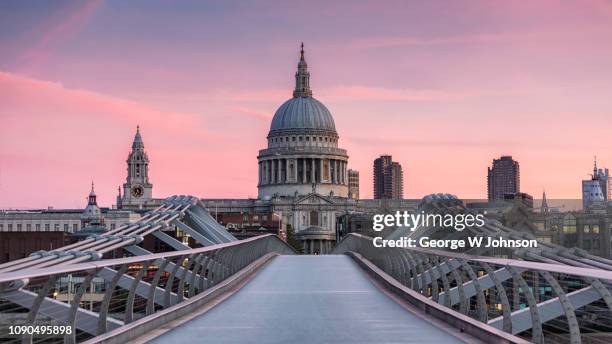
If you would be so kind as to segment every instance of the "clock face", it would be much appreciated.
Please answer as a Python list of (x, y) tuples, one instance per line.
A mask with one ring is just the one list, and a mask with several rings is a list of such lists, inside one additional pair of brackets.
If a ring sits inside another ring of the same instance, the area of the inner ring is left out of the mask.
[(142, 186), (136, 185), (138, 186), (133, 186), (131, 190), (132, 196), (138, 198), (142, 196), (143, 194), (143, 190)]

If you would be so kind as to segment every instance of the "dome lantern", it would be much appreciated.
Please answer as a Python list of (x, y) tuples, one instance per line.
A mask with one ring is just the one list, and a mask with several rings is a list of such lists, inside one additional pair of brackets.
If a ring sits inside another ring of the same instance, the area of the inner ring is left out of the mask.
[(293, 92), (293, 97), (288, 100), (279, 107), (271, 121), (270, 130), (268, 137), (272, 137), (280, 135), (293, 134), (298, 132), (303, 134), (312, 133), (327, 136), (334, 139), (338, 137), (333, 118), (330, 112), (323, 103), (312, 97), (312, 90), (310, 89), (309, 78), (310, 77), (304, 55), (303, 42), (297, 71), (295, 75), (295, 88)]
[(298, 64), (298, 69), (295, 75), (296, 83), (295, 89), (293, 93), (293, 98), (306, 97), (312, 97), (312, 92), (310, 88), (309, 81), (309, 73), (307, 69), (307, 64), (304, 57), (304, 45), (302, 42), (301, 47), (300, 56), (300, 60)]

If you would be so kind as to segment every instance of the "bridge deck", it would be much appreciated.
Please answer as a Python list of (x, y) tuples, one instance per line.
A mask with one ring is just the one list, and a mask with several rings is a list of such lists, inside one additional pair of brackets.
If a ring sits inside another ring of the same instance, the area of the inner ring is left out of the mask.
[(188, 343), (196, 339), (198, 343), (315, 343), (330, 342), (339, 343), (392, 342), (415, 343), (457, 343), (458, 339), (408, 311), (377, 289), (349, 257), (341, 255), (332, 256), (280, 256), (275, 258), (246, 285), (234, 295), (208, 312), (189, 321), (156, 338), (152, 343)]

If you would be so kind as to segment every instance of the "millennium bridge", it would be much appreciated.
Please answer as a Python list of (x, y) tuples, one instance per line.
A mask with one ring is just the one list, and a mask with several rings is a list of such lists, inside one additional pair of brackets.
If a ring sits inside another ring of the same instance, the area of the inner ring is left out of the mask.
[[(445, 343), (612, 343), (612, 261), (591, 255), (581, 249), (570, 249), (543, 242), (536, 248), (514, 250), (510, 259), (491, 254), (483, 247), (457, 252), (418, 248), (374, 248), (370, 237), (354, 233), (346, 235), (336, 246), (331, 255), (298, 255), (288, 244), (271, 234), (238, 241), (212, 218), (199, 199), (191, 196), (173, 196), (135, 222), (51, 251), (37, 252), (28, 257), (0, 265), (0, 341), (20, 343), (145, 343), (169, 343), (193, 341), (211, 343), (353, 343), (392, 342)], [(488, 219), (483, 226), (456, 232), (440, 231), (435, 228), (420, 228), (411, 232), (395, 231), (386, 238), (392, 239), (404, 236), (454, 239), (468, 236), (499, 237), (510, 239), (534, 239), (531, 235), (505, 227), (498, 221)], [(451, 195), (437, 194), (422, 199), (419, 209), (456, 214), (467, 211), (462, 202)], [(165, 252), (151, 252), (138, 245), (148, 236), (153, 236), (171, 248)], [(183, 231), (198, 244), (195, 249), (165, 233), (176, 228)], [(124, 253), (122, 258), (107, 258), (119, 250)]]

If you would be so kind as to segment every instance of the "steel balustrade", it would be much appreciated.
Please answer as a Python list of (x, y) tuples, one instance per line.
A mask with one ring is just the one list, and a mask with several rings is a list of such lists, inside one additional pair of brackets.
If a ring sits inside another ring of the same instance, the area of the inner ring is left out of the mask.
[[(137, 221), (54, 250), (37, 252), (28, 257), (0, 265), (0, 333), (2, 341), (29, 343), (42, 340), (46, 342), (61, 341), (68, 343), (79, 342), (118, 328), (188, 300), (212, 288), (241, 269), (266, 255), (295, 253), (288, 245), (273, 235), (266, 235), (242, 241), (238, 241), (212, 218), (199, 199), (191, 196), (173, 196), (164, 200), (159, 207), (147, 213)], [(70, 325), (74, 332), (63, 336), (52, 336), (26, 332), (22, 335), (6, 336), (9, 325)], [(155, 254), (138, 245), (150, 234), (176, 251)], [(192, 248), (164, 232), (175, 227), (186, 233), (201, 247)], [(102, 260), (103, 255), (118, 250), (135, 257)]]
[[(73, 328), (72, 334), (63, 336), (42, 336), (38, 334), (25, 336), (5, 336), (1, 341), (16, 342), (32, 342), (32, 339), (73, 343), (82, 341), (142, 318), (191, 298), (214, 286), (266, 254), (294, 254), (293, 250), (275, 235), (269, 234), (248, 239), (194, 249), (132, 257), (89, 262), (45, 268), (28, 269), (0, 274), (0, 285), (3, 291), (0, 295), (0, 328), (3, 334), (8, 333), (8, 325), (67, 325)], [(32, 296), (32, 303), (27, 305), (22, 302), (14, 302), (13, 294), (26, 292)], [(66, 290), (57, 282), (68, 278), (79, 281), (75, 286), (76, 291)], [(109, 269), (117, 271), (108, 282), (100, 276)], [(123, 277), (132, 282), (122, 287), (119, 282)], [(191, 273), (177, 274), (180, 266)], [(93, 283), (96, 279), (103, 281), (97, 288)], [(167, 272), (166, 267), (173, 263), (172, 272)], [(165, 302), (154, 303), (157, 298)], [(15, 285), (19, 285), (19, 289), (11, 289)], [(65, 312), (66, 305), (69, 311)]]
[[(181, 307), (236, 278), (230, 278), (247, 266), (253, 266), (275, 254), (294, 254), (293, 250), (276, 236), (269, 235), (238, 241), (212, 218), (199, 199), (189, 196), (172, 196), (163, 201), (161, 206), (147, 213), (138, 221), (49, 252), (36, 252), (29, 257), (0, 265), (0, 334), (5, 335), (9, 325), (70, 325), (74, 332), (62, 336), (33, 333), (20, 336), (4, 336), (0, 340), (26, 343), (62, 341), (68, 343), (80, 342), (113, 331), (124, 330), (142, 321)], [(482, 257), (486, 250), (472, 249), (463, 253), (417, 248), (374, 248), (371, 238), (354, 233), (346, 236), (334, 249), (335, 253), (357, 253), (403, 285), (421, 294), (437, 304), (514, 335), (520, 336), (534, 342), (609, 343), (612, 332), (612, 261), (591, 255), (583, 250), (562, 248), (549, 243), (541, 243), (539, 248), (512, 250), (511, 255), (523, 260)], [(532, 235), (515, 231), (494, 220), (487, 220), (484, 226), (463, 231), (442, 233), (446, 239), (456, 239), (467, 236), (497, 236), (510, 239), (533, 239)], [(459, 214), (469, 212), (462, 202), (451, 195), (438, 194), (425, 197), (419, 208), (440, 213)], [(150, 234), (175, 251), (155, 254), (138, 245)], [(408, 233), (398, 230), (386, 238), (434, 236), (439, 234), (436, 228), (422, 227)], [(193, 248), (163, 232), (179, 228), (201, 247)], [(102, 260), (103, 255), (118, 250), (133, 257)]]
[(609, 343), (612, 337), (612, 306), (610, 295), (612, 288), (612, 271), (585, 266), (577, 266), (477, 256), (423, 248), (378, 248), (373, 245), (372, 238), (351, 232), (336, 247), (332, 253), (357, 253), (397, 280), (401, 284), (416, 291), (440, 304), (509, 333), (517, 335), (536, 343), (553, 342), (588, 343)]

